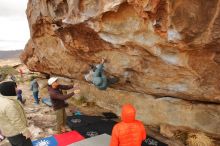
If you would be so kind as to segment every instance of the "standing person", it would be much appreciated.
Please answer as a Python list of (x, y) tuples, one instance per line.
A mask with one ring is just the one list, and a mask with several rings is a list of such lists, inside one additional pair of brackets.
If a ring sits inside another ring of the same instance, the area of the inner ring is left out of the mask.
[(34, 78), (36, 77), (31, 77), (31, 90), (33, 94), (33, 96), (35, 100), (35, 104), (37, 104), (38, 106), (39, 102), (39, 96), (38, 98), (39, 92), (39, 85), (36, 79)]
[(143, 123), (135, 119), (136, 114), (136, 110), (135, 109), (132, 105), (128, 104), (127, 104), (123, 106), (122, 111), (121, 118), (122, 116), (122, 122), (119, 123), (114, 126), (112, 133), (111, 141), (110, 146), (141, 146), (143, 140), (144, 141), (146, 138), (146, 133)]
[(65, 126), (66, 124), (66, 116), (65, 107), (67, 107), (67, 103), (65, 103), (65, 100), (73, 96), (74, 94), (74, 92), (73, 92), (69, 94), (63, 95), (62, 90), (68, 90), (73, 88), (73, 86), (71, 85), (61, 85), (57, 83), (58, 78), (54, 77), (51, 77), (48, 81), (48, 89), (49, 93), (52, 103), (53, 108), (56, 114), (56, 123), (57, 121), (56, 129), (58, 133), (62, 133), (66, 132)]
[(30, 139), (31, 135), (30, 131), (28, 129), (27, 121), (26, 116), (24, 110), (22, 106), (16, 98), (16, 88), (17, 86), (15, 82), (7, 81), (9, 82), (4, 82), (0, 84), (0, 125), (1, 125), (0, 129), (3, 135), (7, 137), (12, 146), (32, 146), (32, 143)]

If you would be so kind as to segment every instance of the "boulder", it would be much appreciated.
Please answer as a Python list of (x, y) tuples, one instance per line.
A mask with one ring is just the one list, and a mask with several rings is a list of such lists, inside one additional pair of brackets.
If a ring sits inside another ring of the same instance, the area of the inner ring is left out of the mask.
[[(158, 126), (164, 124), (204, 131), (213, 134), (220, 134), (219, 124), (220, 112), (220, 86), (219, 82), (220, 78), (220, 55), (219, 51), (220, 39), (220, 0), (211, 0), (213, 1), (202, 0), (101, 0), (97, 1), (91, 0), (29, 0), (26, 11), (29, 24), (31, 37), (26, 46), (24, 51), (20, 57), (23, 63), (27, 65), (30, 70), (48, 74), (58, 75), (80, 81), (84, 80), (84, 75), (89, 69), (89, 64), (96, 64), (100, 62), (102, 57), (106, 58), (105, 70), (107, 75), (117, 76), (121, 81), (106, 91), (90, 90), (90, 88), (86, 88), (89, 95), (95, 98), (99, 105), (112, 109), (118, 113), (122, 104), (128, 102), (133, 103), (137, 109), (139, 118), (147, 124)], [(85, 86), (90, 86), (88, 82)]]

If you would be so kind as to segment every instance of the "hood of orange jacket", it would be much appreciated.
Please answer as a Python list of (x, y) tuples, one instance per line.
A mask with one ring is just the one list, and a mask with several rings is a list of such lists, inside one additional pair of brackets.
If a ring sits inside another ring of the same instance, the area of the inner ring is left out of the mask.
[(136, 113), (136, 111), (134, 107), (130, 104), (127, 104), (123, 106), (122, 109), (121, 118), (122, 116), (122, 121), (126, 123), (131, 123), (135, 121)]

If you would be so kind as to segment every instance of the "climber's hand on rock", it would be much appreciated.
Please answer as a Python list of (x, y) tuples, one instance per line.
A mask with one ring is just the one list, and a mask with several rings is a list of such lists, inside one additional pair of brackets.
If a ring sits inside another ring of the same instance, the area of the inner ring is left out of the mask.
[(102, 58), (101, 63), (102, 64), (104, 64), (106, 62), (106, 58)]
[(80, 93), (80, 89), (78, 88), (79, 89), (74, 89), (74, 94), (79, 94)]
[(79, 84), (75, 83), (77, 84), (74, 84), (73, 92), (76, 94), (79, 94), (80, 92)]

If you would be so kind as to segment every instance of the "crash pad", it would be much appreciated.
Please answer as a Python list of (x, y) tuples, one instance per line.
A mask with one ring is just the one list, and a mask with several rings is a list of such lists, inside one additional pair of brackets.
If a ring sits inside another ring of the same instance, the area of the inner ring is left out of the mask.
[(80, 134), (86, 138), (92, 137), (106, 133), (107, 134), (111, 135), (113, 127), (116, 123), (115, 121), (109, 120), (104, 120), (94, 123), (84, 126), (79, 127), (75, 127), (75, 130), (79, 132)]
[(75, 142), (82, 141), (80, 140), (86, 139), (76, 131), (70, 131), (72, 132), (68, 132), (63, 134), (58, 134), (54, 135), (54, 136), (58, 143), (58, 146), (66, 146)]
[(93, 137), (77, 142), (70, 145), (67, 146), (109, 146), (110, 142), (111, 136), (106, 134), (101, 134), (103, 135), (100, 135)]
[(67, 119), (67, 125), (73, 130), (75, 130), (77, 127), (86, 126), (90, 124), (98, 122), (102, 120), (104, 118), (100, 116), (95, 116), (79, 115), (74, 115), (72, 116), (68, 116)]
[(58, 146), (58, 143), (54, 136), (50, 136), (52, 137), (49, 137), (37, 140), (32, 142), (33, 146)]
[(50, 98), (42, 98), (42, 103), (46, 104), (48, 106), (52, 107), (52, 103)]
[(102, 134), (106, 133), (107, 134), (111, 135), (112, 131), (113, 128), (115, 124), (116, 124), (118, 123), (112, 120), (103, 120), (101, 121), (100, 121), (96, 123), (89, 125), (90, 127), (94, 127), (95, 128)]
[(87, 125), (88, 126), (75, 127), (75, 130), (80, 133), (83, 137), (88, 138), (96, 136), (102, 134), (99, 130), (98, 132), (98, 129), (95, 127), (94, 127)]

